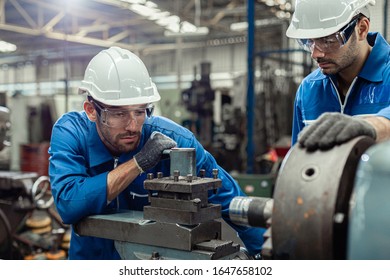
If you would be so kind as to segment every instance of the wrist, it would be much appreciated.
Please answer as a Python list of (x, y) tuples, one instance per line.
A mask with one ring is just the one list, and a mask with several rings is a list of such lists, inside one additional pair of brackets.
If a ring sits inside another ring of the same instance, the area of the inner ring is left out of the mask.
[(136, 167), (137, 167), (140, 173), (140, 174), (144, 173), (143, 169), (141, 168), (137, 161), (135, 157), (133, 159)]

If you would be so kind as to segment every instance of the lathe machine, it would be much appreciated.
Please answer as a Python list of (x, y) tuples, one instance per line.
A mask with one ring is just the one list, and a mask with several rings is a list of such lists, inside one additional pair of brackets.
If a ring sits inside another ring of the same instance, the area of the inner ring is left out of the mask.
[(213, 170), (213, 178), (204, 178), (205, 170), (200, 170), (200, 177), (196, 177), (195, 149), (189, 148), (175, 148), (168, 151), (171, 161), (169, 177), (164, 177), (159, 172), (156, 177), (152, 174), (147, 174), (147, 179), (144, 183), (144, 188), (148, 190), (150, 205), (144, 207), (144, 211), (123, 211), (101, 215), (95, 215), (87, 217), (75, 225), (74, 229), (79, 235), (99, 237), (114, 240), (116, 248), (122, 259), (232, 259), (240, 256), (240, 246), (232, 241), (221, 239), (221, 224), (218, 220), (221, 216), (221, 206), (208, 203), (208, 192), (217, 190), (221, 185), (221, 181), (218, 177), (218, 170)]
[(283, 162), (277, 179), (273, 198), (247, 197), (237, 197), (232, 200), (229, 209), (230, 217), (235, 223), (257, 227), (267, 226), (266, 239), (262, 252), (263, 259), (390, 259), (390, 223), (388, 218), (390, 190), (390, 142), (375, 144), (371, 138), (365, 137), (358, 137), (344, 144), (327, 151), (320, 151), (310, 152), (296, 145), (291, 149)]

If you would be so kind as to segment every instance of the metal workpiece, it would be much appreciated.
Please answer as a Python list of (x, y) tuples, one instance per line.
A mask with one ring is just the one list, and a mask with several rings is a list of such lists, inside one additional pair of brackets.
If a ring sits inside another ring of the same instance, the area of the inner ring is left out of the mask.
[(261, 197), (239, 197), (234, 197), (230, 203), (229, 208), (229, 216), (233, 223), (246, 226), (259, 227), (266, 227), (268, 219), (272, 217), (273, 203), (273, 199), (269, 198)]
[(369, 148), (362, 156), (359, 162), (353, 191), (350, 202), (350, 210), (348, 234), (347, 259), (378, 260), (380, 259), (385, 260), (390, 260), (390, 226), (389, 219), (390, 205), (389, 201), (390, 187), (390, 141), (386, 141), (375, 145)]
[(195, 148), (172, 148), (169, 153), (170, 159), (171, 160), (170, 167), (170, 176), (173, 177), (175, 173), (179, 172), (179, 176), (187, 176), (188, 174), (192, 174), (193, 176), (197, 176), (196, 169), (196, 155)]
[(361, 156), (375, 141), (371, 138), (362, 136), (326, 151), (318, 150), (311, 153), (297, 144), (292, 149), (283, 162), (276, 183), (274, 194), (274, 206), (272, 214), (272, 249), (273, 257), (277, 259), (346, 259), (346, 251), (349, 204), (358, 163)]

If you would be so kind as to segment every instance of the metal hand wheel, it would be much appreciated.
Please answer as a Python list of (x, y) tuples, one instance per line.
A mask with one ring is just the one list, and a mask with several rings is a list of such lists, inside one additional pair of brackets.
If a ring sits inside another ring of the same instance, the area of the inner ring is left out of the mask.
[(50, 180), (48, 176), (40, 176), (34, 183), (31, 190), (33, 203), (35, 204), (38, 209), (47, 209), (53, 205), (54, 199), (51, 193), (50, 182)]

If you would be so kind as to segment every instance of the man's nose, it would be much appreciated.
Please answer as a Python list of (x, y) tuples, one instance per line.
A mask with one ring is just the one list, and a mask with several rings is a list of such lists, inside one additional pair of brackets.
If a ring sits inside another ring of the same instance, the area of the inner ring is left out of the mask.
[(325, 53), (315, 44), (313, 44), (311, 53), (311, 57), (314, 59), (320, 57), (324, 57), (325, 55)]
[(135, 130), (137, 128), (138, 124), (137, 119), (132, 117), (130, 117), (128, 121), (128, 123), (125, 128), (127, 130)]

